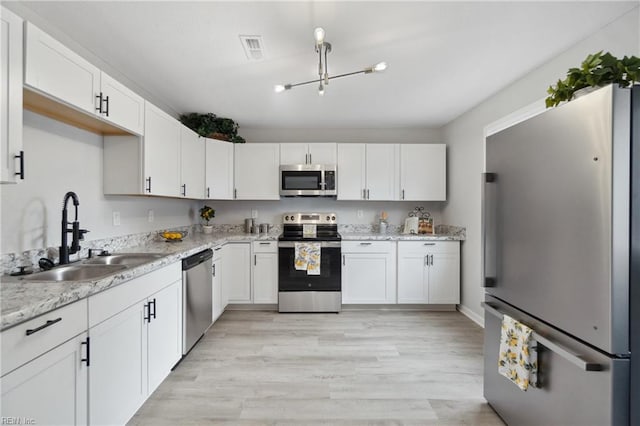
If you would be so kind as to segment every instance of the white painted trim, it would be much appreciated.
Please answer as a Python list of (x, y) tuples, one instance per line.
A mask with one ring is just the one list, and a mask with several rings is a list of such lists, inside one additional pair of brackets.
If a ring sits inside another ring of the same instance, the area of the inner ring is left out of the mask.
[(470, 319), (481, 327), (484, 328), (484, 317), (480, 315), (479, 315), (467, 307), (463, 305), (458, 305), (457, 307), (458, 311)]
[(511, 113), (485, 126), (483, 132), (484, 132), (483, 145), (483, 171), (486, 171), (486, 138), (502, 130), (540, 114), (546, 110), (545, 99), (543, 98)]

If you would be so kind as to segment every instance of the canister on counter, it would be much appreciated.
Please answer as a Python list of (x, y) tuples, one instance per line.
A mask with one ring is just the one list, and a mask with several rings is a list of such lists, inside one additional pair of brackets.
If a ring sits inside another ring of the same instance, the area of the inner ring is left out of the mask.
[(253, 227), (254, 227), (253, 218), (246, 218), (245, 221), (245, 233), (252, 233)]

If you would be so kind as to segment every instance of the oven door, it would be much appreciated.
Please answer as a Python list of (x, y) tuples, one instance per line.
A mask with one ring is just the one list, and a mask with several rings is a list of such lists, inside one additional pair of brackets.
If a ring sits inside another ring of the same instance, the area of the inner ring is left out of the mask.
[(314, 165), (289, 165), (280, 167), (280, 195), (285, 196), (301, 196), (324, 195), (324, 170), (322, 166)]
[(308, 275), (307, 271), (295, 269), (294, 261), (295, 257), (295, 242), (281, 242), (278, 243), (279, 261), (279, 292), (300, 292), (304, 291), (327, 292), (341, 292), (341, 242), (321, 242), (320, 275)]

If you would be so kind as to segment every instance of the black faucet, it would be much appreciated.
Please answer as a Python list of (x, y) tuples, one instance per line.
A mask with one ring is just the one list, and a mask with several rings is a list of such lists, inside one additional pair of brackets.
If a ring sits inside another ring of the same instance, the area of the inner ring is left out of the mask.
[[(70, 191), (65, 194), (63, 201), (62, 217), (61, 240), (61, 245), (59, 249), (59, 264), (69, 264), (69, 255), (77, 253), (81, 248), (79, 244), (79, 241), (84, 239), (84, 234), (90, 231), (84, 229), (80, 229), (78, 219), (78, 209), (79, 203), (77, 195), (73, 192)], [(75, 207), (75, 219), (71, 224), (72, 226), (70, 230), (68, 226), (67, 203), (70, 197), (71, 198)], [(71, 247), (67, 247), (67, 233), (72, 233), (72, 242)]]

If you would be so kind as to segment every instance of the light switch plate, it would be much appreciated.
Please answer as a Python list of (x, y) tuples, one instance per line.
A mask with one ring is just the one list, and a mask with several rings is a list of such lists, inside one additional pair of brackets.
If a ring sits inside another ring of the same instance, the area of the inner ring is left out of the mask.
[(357, 217), (359, 218), (363, 218), (363, 210), (357, 210)]
[(255, 219), (256, 218), (258, 217), (258, 210), (254, 209), (252, 209), (251, 212), (251, 217)]
[(113, 226), (120, 226), (120, 212), (116, 211), (113, 211)]
[(154, 210), (148, 210), (148, 222), (154, 222)]

